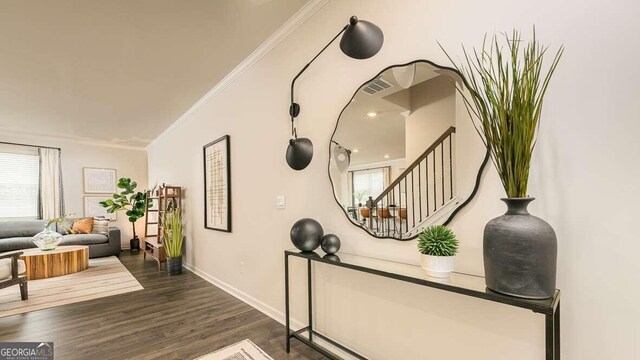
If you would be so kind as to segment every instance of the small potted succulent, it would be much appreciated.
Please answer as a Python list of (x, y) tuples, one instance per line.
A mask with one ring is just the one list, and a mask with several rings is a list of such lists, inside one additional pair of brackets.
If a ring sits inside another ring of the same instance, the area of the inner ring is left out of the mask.
[(447, 278), (453, 270), (454, 264), (454, 257), (458, 251), (458, 241), (453, 231), (442, 225), (435, 225), (423, 229), (419, 235), (418, 240), (418, 249), (421, 254), (421, 265), (429, 276), (441, 278)]

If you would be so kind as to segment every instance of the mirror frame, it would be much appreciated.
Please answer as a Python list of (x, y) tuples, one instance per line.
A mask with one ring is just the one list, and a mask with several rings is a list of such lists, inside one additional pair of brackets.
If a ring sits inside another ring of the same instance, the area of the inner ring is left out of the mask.
[[(391, 65), (378, 72), (376, 75), (359, 86), (342, 110), (339, 115), (329, 141), (329, 159), (331, 159), (331, 154), (332, 142), (338, 128), (342, 115), (355, 97), (364, 86), (377, 78), (390, 69), (397, 67), (402, 67), (419, 63), (425, 63), (438, 69), (451, 71), (456, 74), (462, 79), (465, 79), (460, 72), (453, 68), (437, 64), (432, 61), (424, 59), (418, 59), (407, 63)], [(442, 225), (447, 226), (461, 210), (473, 200), (479, 189), (483, 174), (490, 157), (490, 152), (488, 148), (478, 171), (473, 189), (470, 195), (452, 211)], [(390, 236), (378, 236), (370, 232), (364, 227), (354, 222), (336, 197), (335, 186), (331, 177), (331, 162), (329, 161), (327, 166), (328, 174), (334, 199), (339, 207), (345, 215), (350, 223), (362, 230), (367, 234), (375, 238), (382, 239), (390, 239), (398, 241), (409, 241), (417, 238), (419, 234), (406, 238), (398, 238)], [(456, 85), (456, 92), (458, 90)]]

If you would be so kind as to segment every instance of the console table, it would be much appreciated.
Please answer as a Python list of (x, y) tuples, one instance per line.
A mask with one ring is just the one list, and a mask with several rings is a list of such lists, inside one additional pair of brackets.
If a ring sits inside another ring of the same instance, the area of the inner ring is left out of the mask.
[[(290, 344), (292, 337), (319, 352), (330, 359), (340, 360), (340, 357), (315, 340), (319, 339), (330, 344), (356, 358), (367, 359), (356, 352), (320, 333), (313, 328), (312, 275), (312, 263), (316, 262), (366, 273), (428, 287), (434, 288), (453, 293), (482, 299), (506, 305), (527, 309), (545, 316), (546, 352), (545, 360), (560, 360), (560, 291), (556, 290), (552, 298), (541, 300), (534, 300), (524, 299), (503, 295), (487, 289), (483, 277), (453, 272), (449, 279), (440, 279), (427, 276), (421, 267), (412, 265), (348, 254), (325, 255), (319, 252), (301, 252), (297, 250), (286, 250), (284, 254), (285, 266), (285, 306), (286, 328), (286, 352), (290, 353)], [(307, 261), (307, 270), (308, 326), (292, 332), (290, 322), (289, 263), (290, 257), (300, 258)]]

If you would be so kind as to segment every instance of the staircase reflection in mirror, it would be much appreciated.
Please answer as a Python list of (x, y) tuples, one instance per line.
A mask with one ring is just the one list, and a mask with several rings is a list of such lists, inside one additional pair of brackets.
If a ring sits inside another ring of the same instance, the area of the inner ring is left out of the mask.
[[(373, 236), (401, 240), (414, 239), (422, 228), (434, 224), (447, 224), (462, 206), (466, 205), (476, 192), (483, 169), (486, 164), (486, 149), (476, 132), (464, 106), (462, 78), (455, 70), (422, 60), (389, 67), (361, 86), (340, 114), (330, 145), (329, 175), (332, 183), (334, 197), (351, 222)], [(343, 153), (348, 153), (348, 164), (340, 161), (345, 159)]]

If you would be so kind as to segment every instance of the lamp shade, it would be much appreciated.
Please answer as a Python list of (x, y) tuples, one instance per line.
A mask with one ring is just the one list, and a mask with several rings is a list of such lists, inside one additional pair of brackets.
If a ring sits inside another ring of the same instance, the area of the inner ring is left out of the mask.
[(286, 153), (286, 160), (288, 164), (292, 169), (297, 170), (302, 170), (306, 168), (312, 160), (313, 154), (313, 145), (310, 139), (306, 138), (298, 138), (296, 139), (290, 139), (288, 147)]
[(380, 28), (371, 22), (360, 20), (355, 16), (350, 17), (350, 23), (344, 32), (340, 42), (340, 47), (343, 53), (352, 58), (359, 59), (367, 59), (377, 54), (383, 45), (384, 37)]

